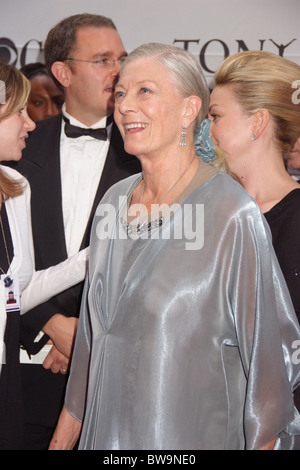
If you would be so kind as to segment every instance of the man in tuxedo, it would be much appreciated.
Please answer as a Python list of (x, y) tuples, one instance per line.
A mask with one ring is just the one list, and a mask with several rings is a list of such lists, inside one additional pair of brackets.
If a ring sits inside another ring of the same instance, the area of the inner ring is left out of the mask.
[[(45, 44), (45, 61), (55, 80), (64, 89), (65, 103), (61, 114), (39, 122), (36, 129), (29, 138), (21, 160), (16, 167), (30, 182), (32, 194), (32, 221), (37, 271), (56, 264), (88, 245), (91, 222), (97, 205), (108, 188), (119, 180), (141, 171), (138, 159), (125, 153), (122, 139), (112, 117), (114, 106), (114, 88), (122, 62), (127, 54), (114, 24), (110, 19), (97, 15), (81, 14), (68, 17), (60, 22), (49, 32)], [(47, 449), (63, 403), (70, 357), (76, 331), (83, 285), (77, 285), (22, 316), (21, 357), (26, 415), (25, 449), (39, 450)]]

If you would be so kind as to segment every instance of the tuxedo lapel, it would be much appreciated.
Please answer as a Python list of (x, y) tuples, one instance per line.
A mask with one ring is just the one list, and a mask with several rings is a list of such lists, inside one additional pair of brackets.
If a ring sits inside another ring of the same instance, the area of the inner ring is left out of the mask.
[(20, 170), (26, 178), (26, 172), (28, 171), (32, 195), (32, 222), (36, 256), (36, 269), (41, 269), (59, 262), (67, 257), (66, 243), (65, 239), (62, 206), (61, 180), (60, 165), (60, 146), (61, 116), (56, 116), (38, 124), (39, 131), (35, 136), (34, 131), (28, 140), (27, 147), (20, 162)]

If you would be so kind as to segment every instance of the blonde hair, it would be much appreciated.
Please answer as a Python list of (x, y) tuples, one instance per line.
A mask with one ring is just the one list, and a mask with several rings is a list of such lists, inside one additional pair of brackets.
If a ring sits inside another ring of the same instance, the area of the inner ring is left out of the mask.
[[(0, 126), (2, 121), (13, 115), (26, 105), (31, 87), (30, 83), (26, 77), (19, 71), (15, 68), (7, 64), (0, 63), (0, 80), (4, 83), (5, 89), (5, 104), (0, 104)], [(11, 197), (15, 197), (23, 193), (24, 186), (22, 181), (13, 179), (6, 175), (0, 167), (0, 189), (1, 201), (4, 201)]]
[(289, 152), (299, 137), (300, 133), (300, 109), (293, 101), (293, 94), (296, 90), (291, 87), (296, 80), (300, 80), (300, 66), (293, 62), (287, 59), (272, 53), (264, 51), (247, 51), (234, 54), (228, 57), (221, 65), (218, 69), (215, 75), (214, 82), (214, 86), (230, 86), (233, 93), (239, 103), (246, 114), (251, 115), (262, 109), (268, 110), (273, 121), (274, 125), (274, 137), (281, 149), (283, 157)]

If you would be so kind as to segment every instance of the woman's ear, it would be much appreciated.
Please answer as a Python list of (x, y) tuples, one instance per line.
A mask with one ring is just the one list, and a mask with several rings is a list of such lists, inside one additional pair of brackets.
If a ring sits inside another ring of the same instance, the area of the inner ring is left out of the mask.
[(255, 138), (256, 139), (261, 135), (266, 128), (268, 124), (270, 121), (270, 115), (268, 110), (264, 108), (263, 108), (258, 111), (252, 116), (253, 119), (251, 129), (252, 127), (252, 134)]
[(64, 88), (68, 87), (70, 83), (70, 69), (66, 63), (61, 61), (57, 61), (52, 64), (51, 70), (54, 76), (61, 84)]
[(198, 115), (202, 106), (202, 101), (200, 97), (196, 96), (191, 96), (187, 98), (186, 99), (185, 108), (183, 124), (188, 128), (191, 124), (193, 122), (194, 122)]

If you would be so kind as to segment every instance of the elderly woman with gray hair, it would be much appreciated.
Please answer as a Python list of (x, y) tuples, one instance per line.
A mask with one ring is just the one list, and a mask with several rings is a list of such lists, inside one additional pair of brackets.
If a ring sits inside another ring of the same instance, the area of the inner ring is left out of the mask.
[(199, 65), (191, 54), (175, 47), (159, 44), (148, 44), (138, 48), (125, 59), (115, 91), (115, 119), (123, 137), (126, 151), (139, 157), (143, 172), (119, 182), (106, 193), (97, 210), (92, 230), (90, 263), (65, 403), (50, 449), (72, 449), (80, 434), (79, 449), (126, 450), (271, 449), (281, 431), (287, 435), (295, 429), (297, 413), (293, 403), (292, 390), (299, 384), (299, 368), (292, 364), (293, 347), (299, 339), (299, 331), (292, 304), (273, 250), (267, 225), (256, 204), (235, 180), (202, 161), (195, 153), (194, 136), (195, 128), (206, 116), (209, 104), (209, 91)]

